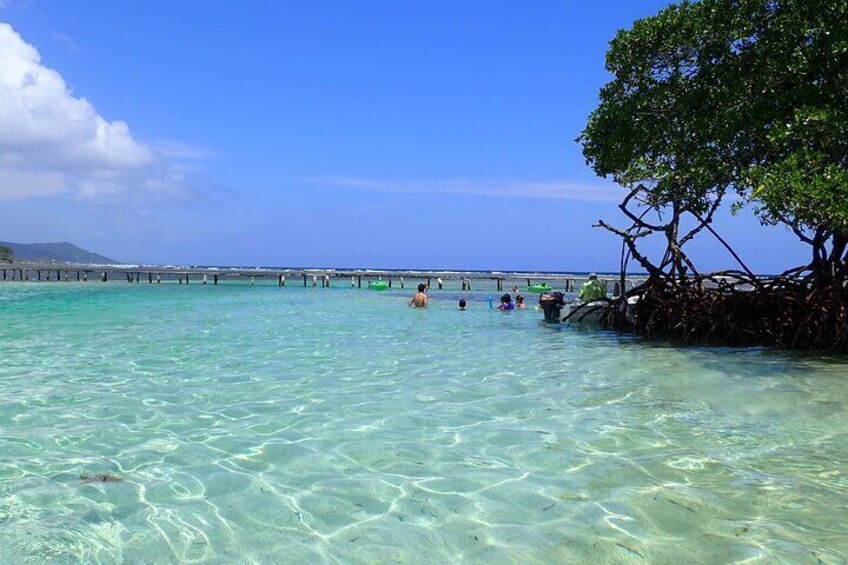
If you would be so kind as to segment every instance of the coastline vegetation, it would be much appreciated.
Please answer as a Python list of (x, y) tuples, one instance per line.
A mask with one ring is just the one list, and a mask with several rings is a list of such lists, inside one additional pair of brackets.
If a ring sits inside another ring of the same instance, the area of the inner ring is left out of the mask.
[[(604, 321), (608, 326), (648, 336), (739, 344), (758, 344), (848, 352), (848, 43), (848, 0), (704, 0), (671, 6), (617, 34), (607, 54), (606, 66), (614, 78), (600, 90), (600, 101), (579, 138), (586, 159), (598, 175), (612, 178), (630, 191), (619, 207), (630, 224), (621, 228), (602, 220), (597, 225), (622, 237), (622, 275), (632, 259), (649, 273), (647, 282), (615, 300)], [(763, 225), (784, 225), (810, 248), (810, 261), (771, 278), (756, 276), (711, 225), (716, 211), (722, 206), (751, 207)], [(683, 248), (695, 238), (712, 237), (735, 258), (739, 269), (722, 273), (702, 274)], [(646, 241), (661, 238), (665, 250), (658, 261), (644, 251)]]

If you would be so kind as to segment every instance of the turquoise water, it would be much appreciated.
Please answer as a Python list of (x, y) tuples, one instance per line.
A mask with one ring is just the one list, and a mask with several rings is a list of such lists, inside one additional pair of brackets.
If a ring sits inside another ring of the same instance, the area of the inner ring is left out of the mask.
[[(641, 343), (628, 337), (541, 324), (539, 312), (490, 312), (484, 294), (474, 294), (469, 312), (455, 310), (456, 292), (432, 292), (432, 308), (422, 312), (405, 307), (406, 294), (337, 288), (89, 283), (0, 284), (0, 562), (187, 563), (570, 563), (843, 563), (848, 554), (848, 378), (845, 361), (752, 349), (678, 348)], [(120, 474), (120, 482), (85, 482), (80, 474)]]

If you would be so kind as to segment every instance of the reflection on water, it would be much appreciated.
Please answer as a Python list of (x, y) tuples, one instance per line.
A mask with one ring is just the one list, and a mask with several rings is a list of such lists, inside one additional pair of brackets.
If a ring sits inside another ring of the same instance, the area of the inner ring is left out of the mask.
[[(429, 311), (408, 310), (402, 294), (343, 289), (13, 283), (0, 285), (0, 431), (0, 562), (300, 562), (305, 560), (351, 562), (757, 562), (842, 563), (848, 556), (848, 524), (842, 518), (848, 505), (848, 390), (843, 360), (754, 349), (677, 348), (601, 333), (545, 325), (534, 311), (489, 311), (484, 295), (475, 295), (469, 311), (457, 312), (454, 300), (433, 300)], [(123, 478), (111, 483), (80, 478), (107, 472)]]

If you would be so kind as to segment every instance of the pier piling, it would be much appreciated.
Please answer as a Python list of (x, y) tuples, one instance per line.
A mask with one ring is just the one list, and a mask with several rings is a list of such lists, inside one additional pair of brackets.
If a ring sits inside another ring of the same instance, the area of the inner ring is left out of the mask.
[[(405, 277), (412, 277), (416, 284), (423, 280), (427, 285), (439, 290), (451, 287), (452, 281), (458, 281), (462, 292), (472, 291), (472, 279), (480, 282), (484, 290), (490, 281), (494, 281), (497, 291), (503, 292), (505, 286), (525, 281), (528, 286), (544, 281), (566, 292), (573, 292), (586, 279), (566, 274), (546, 274), (533, 272), (507, 273), (502, 272), (490, 273), (432, 271), (386, 271), (349, 269), (320, 271), (316, 269), (303, 270), (285, 269), (226, 269), (179, 267), (155, 267), (161, 271), (151, 269), (116, 266), (104, 266), (99, 271), (97, 266), (75, 265), (57, 269), (55, 265), (34, 262), (30, 263), (17, 262), (13, 265), (0, 265), (0, 282), (10, 280), (71, 281), (75, 270), (77, 281), (88, 281), (89, 273), (107, 283), (110, 276), (124, 276), (129, 283), (139, 283), (146, 274), (148, 285), (153, 283), (154, 274), (157, 284), (161, 284), (163, 273), (167, 282), (177, 279), (178, 284), (190, 284), (191, 276), (196, 274), (205, 286), (211, 281), (216, 286), (221, 277), (233, 276), (242, 282), (249, 277), (251, 286), (255, 286), (256, 278), (272, 280), (276, 278), (279, 287), (285, 287), (287, 277), (303, 277), (303, 286), (307, 287), (311, 278), (313, 288), (317, 287), (319, 277), (322, 289), (331, 287), (334, 275), (344, 282), (349, 280), (351, 288), (362, 288), (363, 276), (367, 282), (378, 280), (386, 281), (388, 288), (405, 289)], [(615, 276), (599, 280), (613, 296), (619, 296), (644, 280), (644, 276), (628, 275), (622, 283)]]

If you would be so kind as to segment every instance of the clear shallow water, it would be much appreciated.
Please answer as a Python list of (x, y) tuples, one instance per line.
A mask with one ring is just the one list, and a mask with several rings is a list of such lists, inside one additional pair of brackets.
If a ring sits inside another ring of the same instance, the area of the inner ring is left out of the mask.
[[(456, 293), (434, 291), (431, 310), (406, 309), (405, 294), (334, 288), (119, 284), (88, 283), (0, 284), (0, 562), (202, 563), (269, 562), (705, 563), (732, 562), (843, 563), (848, 556), (848, 366), (844, 361), (750, 349), (674, 349), (612, 335), (543, 325), (534, 311), (490, 312), (481, 293), (466, 313), (455, 310)], [(81, 473), (119, 473), (120, 483), (84, 483)]]

